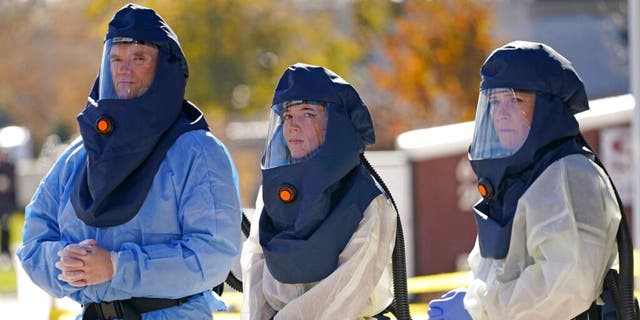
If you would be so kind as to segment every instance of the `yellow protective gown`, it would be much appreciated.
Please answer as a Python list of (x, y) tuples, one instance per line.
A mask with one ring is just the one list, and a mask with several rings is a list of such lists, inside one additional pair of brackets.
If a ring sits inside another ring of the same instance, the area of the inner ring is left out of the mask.
[(521, 320), (528, 319), (571, 319), (586, 310), (598, 298), (602, 288), (604, 276), (615, 260), (617, 253), (615, 238), (621, 216), (613, 190), (604, 171), (584, 155), (570, 155), (553, 163), (545, 170), (519, 199), (513, 222), (509, 251), (506, 258), (497, 260), (482, 258), (477, 241), (468, 259), (474, 277), (464, 300), (465, 307), (474, 320), (489, 319)]

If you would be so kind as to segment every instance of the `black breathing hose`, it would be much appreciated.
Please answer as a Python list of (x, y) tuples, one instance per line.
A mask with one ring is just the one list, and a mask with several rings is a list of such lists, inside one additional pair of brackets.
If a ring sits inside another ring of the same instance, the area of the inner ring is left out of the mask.
[(239, 279), (230, 271), (225, 281), (226, 284), (233, 289), (237, 291), (242, 293), (243, 291), (243, 284), (241, 280)]
[(614, 269), (610, 269), (607, 273), (604, 280), (604, 288), (608, 289), (611, 295), (614, 305), (614, 309), (616, 310), (616, 314), (622, 314), (622, 309), (621, 302), (622, 300), (620, 296), (619, 282), (618, 273)]
[(393, 282), (394, 290), (394, 299), (391, 306), (387, 309), (399, 320), (411, 320), (411, 318), (408, 301), (407, 282), (405, 251), (403, 231), (398, 209), (394, 199), (391, 193), (382, 179), (364, 156), (364, 154), (360, 154), (360, 158), (361, 162), (383, 189), (385, 193), (389, 198), (396, 212), (397, 220), (396, 235), (394, 249), (392, 255)]
[(244, 212), (242, 212), (241, 230), (245, 237), (248, 238), (250, 233), (250, 229), (251, 225), (250, 222), (246, 216)]
[(396, 238), (394, 250), (392, 256), (394, 295), (395, 295), (394, 302), (394, 314), (398, 320), (410, 320), (411, 318), (408, 301), (407, 282), (405, 251), (403, 236), (403, 231), (399, 215), (397, 217), (397, 221)]
[[(230, 271), (225, 281), (226, 284), (233, 289), (239, 292), (243, 292), (243, 284), (241, 280), (237, 277)], [(250, 222), (246, 216), (244, 212), (242, 212), (241, 230), (245, 237), (249, 238), (250, 228)]]
[(617, 292), (612, 292), (614, 298), (617, 296), (619, 300), (616, 301), (616, 308), (620, 320), (639, 320), (634, 298), (633, 259), (633, 247), (625, 212), (624, 207), (616, 187), (606, 169), (591, 147), (583, 136), (579, 133), (577, 141), (589, 149), (593, 154), (595, 163), (604, 171), (607, 176), (615, 194), (621, 215), (621, 221), (616, 236), (618, 250), (620, 275), (620, 281)]
[(622, 215), (618, 232), (616, 238), (618, 243), (620, 275), (620, 294), (621, 304), (620, 308), (621, 314), (621, 320), (638, 320), (638, 314), (636, 314), (634, 299), (633, 272), (633, 249), (631, 243), (631, 239), (623, 207), (616, 190), (616, 196), (618, 199)]

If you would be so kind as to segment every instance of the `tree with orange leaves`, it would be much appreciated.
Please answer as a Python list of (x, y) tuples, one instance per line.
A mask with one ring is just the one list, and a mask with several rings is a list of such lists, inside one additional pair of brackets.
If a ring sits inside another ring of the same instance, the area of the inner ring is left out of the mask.
[[(382, 26), (371, 23), (368, 30), (382, 34), (378, 55), (370, 58), (367, 69), (371, 73), (376, 93), (374, 97), (369, 96), (369, 103), (376, 120), (379, 139), (377, 148), (388, 148), (393, 146), (393, 141), (398, 134), (407, 130), (473, 119), (473, 112), (478, 93), (479, 68), (493, 46), (490, 36), (490, 11), (486, 2), (469, 0), (433, 1), (410, 0), (398, 3), (389, 11), (392, 23)], [(368, 5), (361, 1), (357, 5), (363, 6)]]

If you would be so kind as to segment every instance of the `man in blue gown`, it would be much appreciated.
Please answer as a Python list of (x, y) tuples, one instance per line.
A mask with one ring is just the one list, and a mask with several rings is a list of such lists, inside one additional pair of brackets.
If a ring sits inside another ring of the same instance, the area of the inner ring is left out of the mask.
[(237, 173), (225, 146), (210, 133), (202, 113), (183, 97), (189, 70), (175, 33), (154, 10), (130, 4), (117, 12), (109, 24), (100, 74), (93, 87), (86, 108), (77, 116), (82, 137), (66, 150), (41, 183), (27, 208), (22, 245), (18, 251), (19, 260), (33, 282), (55, 297), (69, 297), (83, 305), (82, 319), (211, 319), (213, 311), (225, 309), (224, 304), (211, 288), (223, 282), (240, 248), (240, 209)]

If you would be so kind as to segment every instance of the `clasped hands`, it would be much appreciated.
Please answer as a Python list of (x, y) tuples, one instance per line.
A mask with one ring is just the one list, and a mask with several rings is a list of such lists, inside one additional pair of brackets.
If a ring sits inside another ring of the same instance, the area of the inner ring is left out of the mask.
[(58, 279), (64, 281), (73, 286), (78, 287), (106, 282), (112, 279), (114, 271), (111, 259), (111, 252), (98, 246), (95, 239), (88, 239), (76, 244), (69, 244), (57, 253), (60, 258), (54, 266), (62, 272), (58, 275)]

